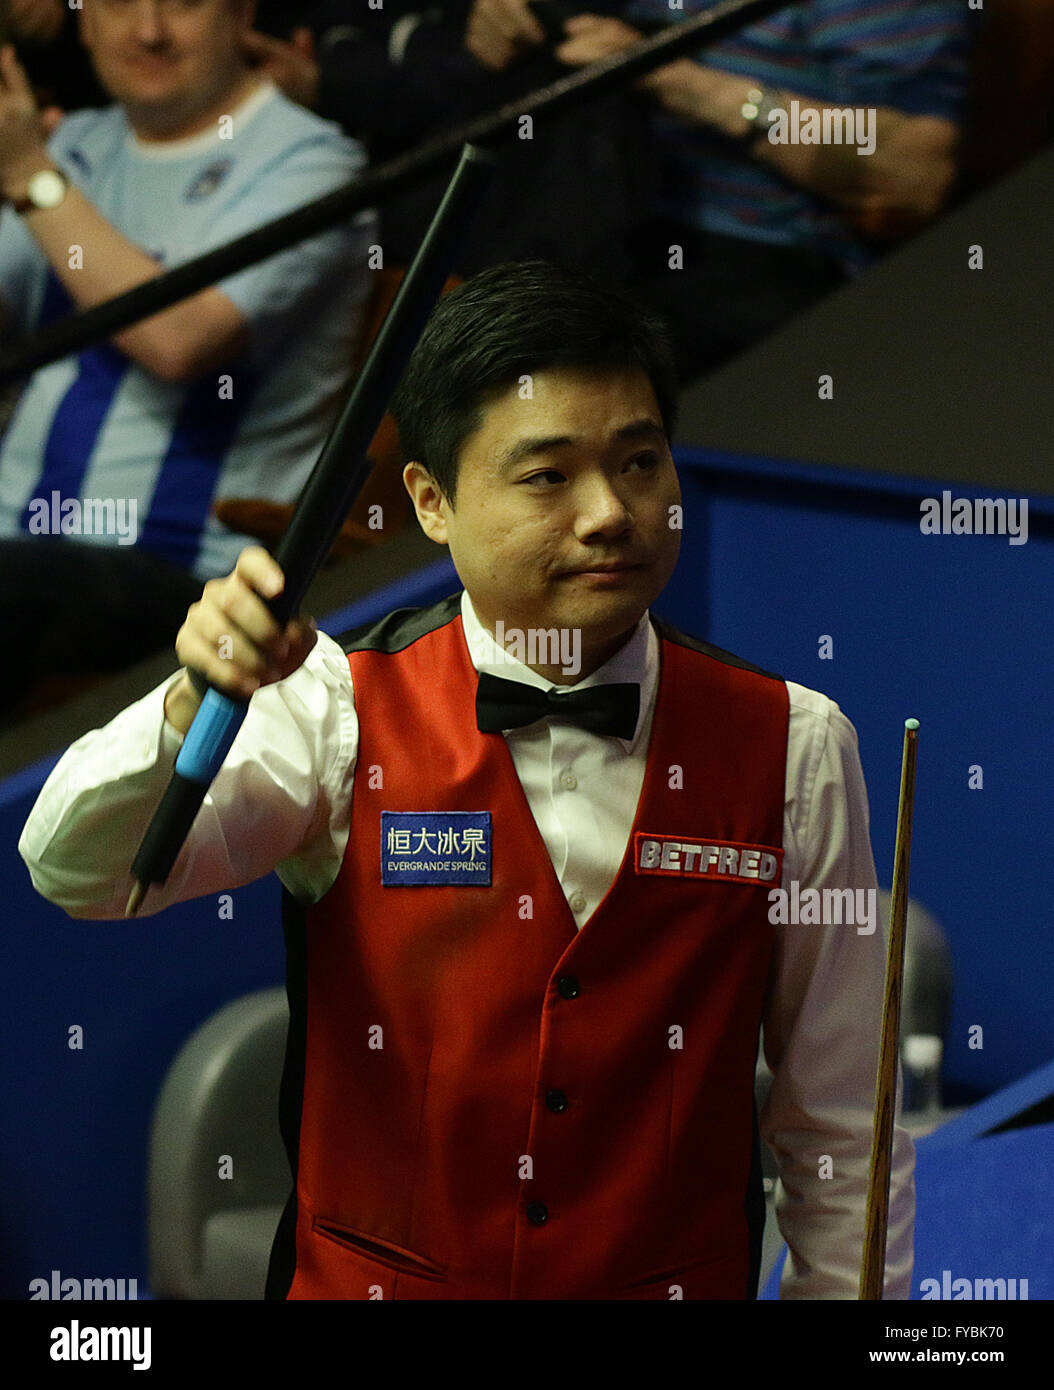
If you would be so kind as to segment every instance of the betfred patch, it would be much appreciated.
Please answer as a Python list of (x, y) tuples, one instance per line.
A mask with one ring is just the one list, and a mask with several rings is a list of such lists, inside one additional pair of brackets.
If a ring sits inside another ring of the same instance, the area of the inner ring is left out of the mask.
[(778, 881), (782, 864), (783, 850), (774, 847), (712, 840), (701, 838), (686, 841), (667, 836), (636, 831), (634, 839), (634, 871), (639, 874), (653, 874), (686, 877), (747, 884)]
[(418, 886), (452, 884), (489, 886), (491, 882), (491, 812), (397, 812), (381, 811), (381, 885)]

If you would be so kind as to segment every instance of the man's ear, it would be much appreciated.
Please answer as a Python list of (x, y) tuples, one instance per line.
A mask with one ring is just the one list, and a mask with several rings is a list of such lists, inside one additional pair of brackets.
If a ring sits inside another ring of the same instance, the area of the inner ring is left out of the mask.
[(422, 529), (429, 538), (442, 545), (448, 542), (447, 520), (440, 509), (445, 499), (440, 488), (426, 467), (415, 459), (405, 465), (402, 475), (404, 484), (409, 494)]

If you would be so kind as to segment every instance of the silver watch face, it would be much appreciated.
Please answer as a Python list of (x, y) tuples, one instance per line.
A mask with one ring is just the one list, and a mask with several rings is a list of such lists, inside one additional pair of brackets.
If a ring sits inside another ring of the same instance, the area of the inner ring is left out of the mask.
[(44, 170), (38, 172), (29, 179), (27, 187), (27, 196), (36, 207), (43, 209), (57, 207), (65, 197), (67, 186), (65, 178), (54, 170)]

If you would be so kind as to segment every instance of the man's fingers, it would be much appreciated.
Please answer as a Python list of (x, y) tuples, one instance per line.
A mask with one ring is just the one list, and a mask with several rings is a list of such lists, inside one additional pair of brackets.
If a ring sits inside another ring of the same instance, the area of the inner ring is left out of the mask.
[(281, 592), (285, 579), (279, 565), (263, 547), (254, 546), (241, 551), (233, 574), (206, 582), (200, 602), (192, 605), (176, 640), (176, 653), (183, 664), (200, 670), (215, 687), (239, 698), (249, 698), (256, 689), (285, 677), (300, 666), (318, 639), (313, 619), (294, 618), (281, 629), (265, 601)]
[(242, 38), (242, 51), (249, 56), (264, 59), (268, 59), (280, 55), (286, 48), (292, 46), (256, 31), (248, 31)]
[(515, 49), (511, 42), (504, 37), (499, 29), (482, 14), (472, 20), (466, 30), (465, 39), (466, 46), (476, 59), (493, 70), (501, 70), (515, 57)]
[(545, 31), (529, 9), (526, 0), (500, 0), (495, 7), (495, 17), (502, 26), (502, 31), (508, 38), (533, 43), (542, 43), (546, 37)]
[[(222, 617), (259, 647), (270, 651), (278, 648), (281, 638), (281, 631), (271, 612), (255, 592), (239, 586), (232, 586), (217, 595), (217, 608)], [(284, 649), (279, 655), (285, 656)]]
[(280, 594), (284, 586), (284, 576), (280, 567), (267, 550), (259, 546), (251, 546), (243, 550), (239, 555), (234, 573), (247, 585), (265, 598), (271, 599)]
[(237, 573), (222, 580), (209, 581), (204, 588), (202, 602), (204, 609), (215, 614), (233, 630), (237, 629), (248, 640), (263, 648), (270, 649), (276, 645), (280, 635), (278, 624), (256, 588), (248, 585)]
[(259, 688), (283, 679), (299, 668), (317, 642), (317, 630), (308, 622), (299, 619), (291, 622), (270, 641), (262, 643), (255, 641), (221, 610), (203, 600), (189, 610), (187, 621), (177, 637), (176, 652), (181, 663), (201, 671), (212, 685), (230, 695), (247, 699)]
[(545, 41), (545, 32), (527, 7), (526, 0), (478, 0), (470, 14), (466, 32), (466, 43), (470, 51), (482, 62), (494, 69), (502, 69), (525, 49)]
[(479, 3), (473, 16), (475, 24), (482, 37), (490, 41), (499, 40), (512, 41), (519, 32), (519, 27), (515, 19), (498, 0), (489, 0), (489, 3)]
[(262, 685), (269, 674), (276, 679), (272, 671), (274, 664), (266, 655), (219, 612), (203, 603), (191, 606), (187, 620), (176, 639), (176, 653), (183, 665), (199, 670), (213, 686), (229, 695), (247, 699)]
[(310, 59), (314, 60), (316, 56), (313, 31), (307, 27), (299, 27), (293, 30), (292, 39), (292, 44), (302, 55)]
[(63, 121), (65, 117), (65, 112), (61, 107), (51, 106), (43, 110), (41, 118), (46, 136), (50, 137)]
[(27, 77), (18, 59), (13, 44), (4, 44), (0, 50), (0, 73), (11, 94), (29, 98), (35, 108), (35, 100)]

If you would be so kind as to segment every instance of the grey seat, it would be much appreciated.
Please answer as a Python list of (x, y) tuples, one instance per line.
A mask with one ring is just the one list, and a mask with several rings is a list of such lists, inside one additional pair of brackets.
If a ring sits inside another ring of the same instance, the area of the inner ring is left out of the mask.
[(219, 1009), (193, 1033), (172, 1062), (155, 1106), (150, 1143), (148, 1190), (149, 1283), (156, 1299), (262, 1300), (271, 1246), (293, 1180), (278, 1128), (278, 1097), (288, 1022), (286, 990), (276, 987), (244, 996)]

